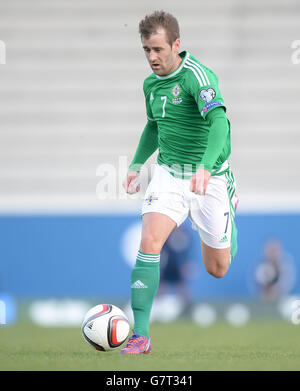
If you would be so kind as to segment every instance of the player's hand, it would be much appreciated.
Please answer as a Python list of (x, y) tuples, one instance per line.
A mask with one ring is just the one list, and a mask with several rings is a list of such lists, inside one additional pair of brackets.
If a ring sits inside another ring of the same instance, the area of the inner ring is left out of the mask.
[(123, 186), (127, 194), (133, 194), (139, 191), (140, 190), (139, 177), (139, 173), (135, 171), (128, 171), (126, 178), (123, 183)]
[(201, 195), (205, 195), (209, 179), (210, 179), (211, 175), (211, 173), (207, 170), (201, 168), (196, 171), (191, 180), (190, 189), (190, 191), (195, 193), (196, 194)]

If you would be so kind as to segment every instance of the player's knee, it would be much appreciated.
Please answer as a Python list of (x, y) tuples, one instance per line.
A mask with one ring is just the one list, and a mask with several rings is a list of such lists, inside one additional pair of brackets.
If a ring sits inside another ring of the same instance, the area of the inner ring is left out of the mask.
[(216, 278), (221, 278), (225, 276), (228, 270), (229, 266), (229, 262), (226, 261), (222, 262), (218, 261), (220, 260), (210, 260), (210, 262), (208, 262), (206, 268), (207, 272)]
[(147, 253), (160, 253), (163, 243), (162, 245), (160, 238), (155, 237), (151, 232), (148, 232), (142, 235), (141, 244), (140, 248), (142, 252)]
[(209, 273), (216, 278), (219, 278), (217, 279), (224, 277), (227, 272), (228, 269), (226, 268), (218, 268)]

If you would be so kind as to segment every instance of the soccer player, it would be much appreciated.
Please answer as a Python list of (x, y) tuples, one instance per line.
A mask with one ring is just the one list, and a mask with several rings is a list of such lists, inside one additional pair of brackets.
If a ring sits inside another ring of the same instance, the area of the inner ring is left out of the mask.
[(153, 301), (159, 285), (160, 271), (160, 252), (170, 233), (188, 217), (192, 220), (193, 228), (199, 232), (202, 249), (202, 256), (206, 271), (218, 279), (224, 276), (237, 250), (237, 233), (234, 222), (237, 199), (235, 192), (235, 181), (228, 160), (231, 151), (230, 134), (230, 124), (226, 115), (226, 108), (218, 86), (218, 79), (214, 72), (202, 64), (187, 51), (180, 52), (179, 26), (175, 17), (163, 11), (156, 11), (142, 20), (138, 26), (144, 52), (153, 72), (144, 82), (147, 122), (142, 134), (135, 154), (123, 185), (127, 193), (132, 194), (139, 191), (138, 177), (141, 167), (158, 148), (157, 164), (152, 178), (147, 188), (142, 208), (142, 235), (136, 262), (131, 274), (131, 305), (134, 316), (134, 330), (126, 346), (121, 350), (121, 354), (135, 354), (150, 353), (149, 319)]

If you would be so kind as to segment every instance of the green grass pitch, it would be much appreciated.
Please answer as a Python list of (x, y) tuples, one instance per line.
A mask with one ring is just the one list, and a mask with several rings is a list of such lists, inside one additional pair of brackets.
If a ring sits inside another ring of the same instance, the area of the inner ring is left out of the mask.
[(99, 352), (90, 347), (83, 339), (80, 328), (43, 328), (28, 324), (0, 328), (0, 370), (23, 370), (86, 371), (137, 371), (142, 370), (161, 371), (165, 370), (174, 371), (241, 371), (274, 371), (300, 371), (300, 326), (289, 324), (279, 321), (268, 321), (252, 322), (242, 327), (234, 327), (224, 323), (218, 323), (207, 328), (202, 328), (189, 321), (182, 320), (171, 324), (161, 324), (155, 323), (151, 325), (152, 351), (151, 355), (131, 356), (123, 356), (118, 353), (120, 349), (110, 352)]

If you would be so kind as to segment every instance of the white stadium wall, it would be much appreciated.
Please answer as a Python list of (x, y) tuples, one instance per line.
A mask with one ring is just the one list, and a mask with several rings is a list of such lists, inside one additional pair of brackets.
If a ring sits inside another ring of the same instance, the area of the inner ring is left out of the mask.
[[(300, 90), (299, 29), (300, 6), (297, 0), (283, 0), (242, 2), (238, 0), (192, 1), (187, 4), (179, 1), (120, 1), (100, 2), (96, 0), (59, 1), (55, 0), (12, 0), (0, 3), (0, 36), (2, 56), (7, 61), (0, 63), (0, 111), (1, 121), (0, 144), (0, 211), (4, 213), (25, 212), (108, 211), (137, 210), (140, 204), (139, 200), (125, 200), (120, 183), (134, 152), (145, 121), (145, 114), (142, 81), (150, 73), (138, 37), (138, 22), (145, 14), (157, 9), (165, 9), (177, 16), (181, 26), (182, 46), (214, 70), (219, 77), (221, 91), (226, 103), (232, 131), (232, 149), (231, 162), (237, 180), (241, 211), (299, 210), (300, 200), (299, 162), (300, 150), (299, 115), (298, 110)], [(117, 180), (113, 175), (107, 178), (118, 191), (116, 197), (97, 198), (96, 190), (108, 167), (115, 169)], [(123, 166), (119, 170), (120, 158)]]

